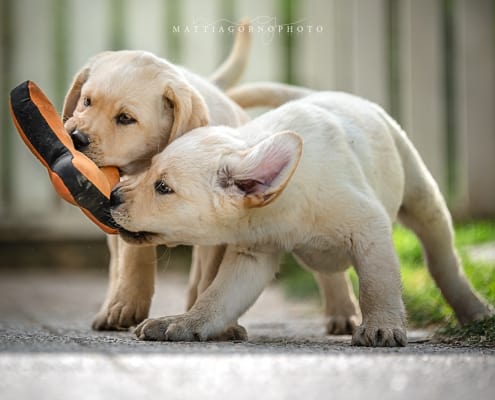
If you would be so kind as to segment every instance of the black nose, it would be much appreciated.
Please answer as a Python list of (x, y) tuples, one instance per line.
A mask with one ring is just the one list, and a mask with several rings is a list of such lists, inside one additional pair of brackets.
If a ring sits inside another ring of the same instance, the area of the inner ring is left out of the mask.
[(112, 191), (110, 197), (110, 203), (111, 207), (116, 207), (118, 206), (124, 202), (122, 194), (120, 191), (120, 187), (119, 189), (118, 187), (113, 190)]
[(88, 136), (84, 133), (78, 130), (76, 130), (72, 132), (70, 134), (75, 147), (78, 151), (88, 146), (90, 142)]

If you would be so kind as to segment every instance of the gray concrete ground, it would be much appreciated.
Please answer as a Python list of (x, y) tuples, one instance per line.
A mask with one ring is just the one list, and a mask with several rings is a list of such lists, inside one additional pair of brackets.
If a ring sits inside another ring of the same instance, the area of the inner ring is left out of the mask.
[[(277, 284), (271, 286), (240, 322), (248, 329), (250, 340), (243, 343), (159, 343), (138, 341), (131, 332), (95, 332), (90, 329), (91, 321), (105, 293), (107, 279), (103, 273), (89, 272), (57, 273), (52, 272), (18, 273), (2, 271), (0, 278), (0, 399), (118, 399), (152, 398), (183, 399), (223, 399), (229, 396), (236, 399), (316, 399), (329, 398), (352, 399), (493, 399), (495, 391), (495, 349), (462, 348), (433, 343), (428, 338), (428, 332), (410, 332), (410, 345), (405, 348), (383, 349), (358, 348), (350, 346), (350, 337), (333, 337), (325, 335), (318, 304), (287, 301)], [(187, 277), (173, 271), (160, 271), (151, 316), (175, 314), (183, 310)]]

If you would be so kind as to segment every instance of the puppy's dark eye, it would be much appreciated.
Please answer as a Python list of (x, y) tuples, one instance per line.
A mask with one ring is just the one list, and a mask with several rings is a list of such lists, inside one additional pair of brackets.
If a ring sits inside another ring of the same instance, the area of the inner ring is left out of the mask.
[(165, 181), (161, 180), (156, 182), (155, 181), (154, 187), (156, 192), (162, 195), (174, 193), (173, 189), (168, 186)]
[(137, 121), (128, 114), (126, 113), (121, 113), (117, 115), (116, 120), (117, 124), (126, 125), (128, 125), (136, 123)]
[(91, 104), (91, 99), (89, 97), (85, 97), (83, 100), (83, 103), (85, 107), (89, 107)]

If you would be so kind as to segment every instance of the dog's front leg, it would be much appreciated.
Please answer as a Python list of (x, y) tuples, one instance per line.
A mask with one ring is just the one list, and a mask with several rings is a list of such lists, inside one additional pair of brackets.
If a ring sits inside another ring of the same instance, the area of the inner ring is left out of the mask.
[(354, 263), (359, 279), (359, 299), (363, 320), (362, 325), (355, 329), (352, 338), (352, 344), (366, 346), (405, 346), (407, 342), (405, 323), (405, 309), (402, 301), (399, 262), (393, 246), (391, 228), (385, 221), (369, 227), (359, 234), (353, 236), (351, 240)]
[(93, 322), (93, 330), (124, 330), (136, 325), (145, 319), (148, 315), (154, 290), (156, 267), (156, 251), (155, 246), (133, 246), (122, 240), (119, 235), (109, 239), (109, 245), (111, 253), (110, 272), (110, 282), (106, 300)]
[(181, 315), (146, 320), (137, 327), (135, 332), (138, 338), (145, 340), (172, 341), (203, 341), (214, 338), (225, 331), (226, 327), (236, 320), (251, 306), (261, 293), (263, 289), (273, 278), (278, 269), (279, 259), (278, 252), (270, 253), (254, 252), (234, 247), (228, 247), (218, 272), (212, 283), (204, 292), (199, 295), (197, 300), (190, 310)]

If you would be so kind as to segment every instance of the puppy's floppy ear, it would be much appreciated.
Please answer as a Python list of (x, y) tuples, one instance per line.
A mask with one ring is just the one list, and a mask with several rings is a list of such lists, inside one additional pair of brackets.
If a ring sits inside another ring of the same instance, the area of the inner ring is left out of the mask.
[(82, 87), (87, 80), (89, 76), (90, 70), (90, 66), (85, 66), (77, 73), (73, 80), (71, 87), (68, 92), (65, 98), (64, 103), (62, 115), (64, 122), (71, 118), (73, 114), (79, 100), (81, 93)]
[(172, 141), (183, 134), (193, 129), (208, 125), (209, 121), (209, 114), (207, 106), (202, 97), (197, 90), (190, 85), (179, 80), (175, 80), (168, 83), (164, 93), (164, 100), (172, 104), (174, 111), (174, 119), (168, 142)]
[(98, 54), (89, 59), (87, 63), (75, 76), (72, 83), (71, 87), (66, 95), (63, 108), (62, 115), (64, 123), (67, 119), (71, 118), (77, 106), (81, 93), (82, 87), (88, 79), (92, 68), (95, 63), (103, 57), (112, 53), (111, 51), (105, 51)]
[(290, 131), (282, 131), (264, 140), (252, 148), (243, 152), (240, 156), (240, 161), (237, 161), (235, 166), (230, 166), (230, 181), (242, 191), (245, 193), (244, 200), (244, 207), (249, 208), (266, 206), (278, 197), (286, 187), (296, 168), (300, 160), (302, 154), (303, 140), (298, 134)]

